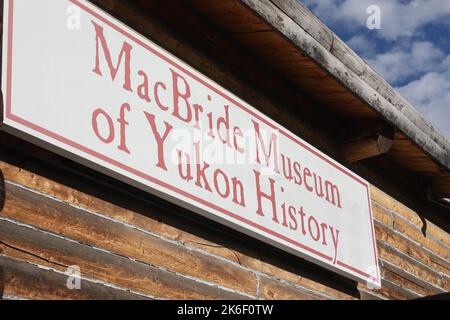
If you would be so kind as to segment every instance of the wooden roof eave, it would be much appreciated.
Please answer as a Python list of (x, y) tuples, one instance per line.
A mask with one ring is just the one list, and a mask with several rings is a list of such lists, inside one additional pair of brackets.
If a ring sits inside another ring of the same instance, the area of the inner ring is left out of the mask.
[(292, 45), (304, 52), (335, 79), (348, 89), (348, 94), (357, 96), (364, 100), (368, 106), (377, 112), (390, 124), (403, 133), (437, 162), (441, 166), (450, 172), (450, 142), (426, 120), (420, 114), (416, 109), (403, 98), (380, 76), (369, 66), (313, 14), (296, 0), (239, 0), (246, 6), (266, 21), (271, 27), (279, 32), (292, 43)]

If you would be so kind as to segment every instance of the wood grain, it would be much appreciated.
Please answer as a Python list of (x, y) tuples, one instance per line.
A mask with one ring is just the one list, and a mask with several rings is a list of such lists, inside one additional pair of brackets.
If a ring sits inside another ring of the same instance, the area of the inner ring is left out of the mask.
[(244, 296), (201, 283), (175, 274), (154, 266), (125, 257), (103, 251), (84, 245), (22, 226), (19, 226), (9, 222), (0, 220), (0, 252), (4, 255), (19, 260), (30, 262), (34, 264), (57, 270), (64, 273), (69, 266), (77, 265), (80, 269), (83, 280), (85, 279), (104, 283), (147, 296), (168, 299), (242, 299)]
[(344, 157), (347, 162), (353, 162), (358, 161), (383, 154), (388, 152), (392, 144), (392, 140), (389, 138), (382, 135), (377, 135), (379, 136), (355, 140), (349, 142), (343, 146), (343, 151)]
[(5, 206), (0, 216), (24, 223), (80, 242), (128, 257), (180, 273), (215, 283), (252, 295), (256, 294), (256, 278), (253, 273), (239, 268), (228, 263), (224, 263), (212, 257), (193, 251), (181, 246), (135, 229), (121, 223), (115, 222), (34, 193), (6, 183), (6, 197)]
[(32, 264), (26, 262), (22, 262), (0, 255), (0, 264), (4, 269), (5, 284), (4, 295), (9, 296), (13, 296), (21, 299), (42, 300), (58, 300), (62, 299), (77, 300), (140, 300), (145, 299), (145, 297), (95, 283), (88, 281), (83, 281), (82, 285), (80, 290), (71, 290), (66, 287), (67, 276), (63, 274), (40, 268)]
[(394, 289), (391, 287), (386, 286), (386, 281), (382, 279), (382, 287), (379, 289), (371, 289), (362, 283), (358, 284), (358, 288), (360, 288), (361, 296), (361, 300), (376, 300), (380, 299), (393, 300), (407, 300), (408, 298), (404, 293)]
[(302, 289), (263, 277), (262, 277), (260, 281), (260, 298), (268, 300), (313, 300), (324, 299), (324, 298)]
[[(437, 242), (439, 247), (443, 247), (439, 243), (443, 244), (446, 248), (450, 247), (450, 234), (440, 228), (434, 224), (424, 219), (416, 212), (390, 196), (376, 187), (371, 186), (370, 191), (372, 201), (375, 202), (378, 207), (381, 207), (393, 214), (392, 217), (399, 216), (409, 223), (416, 227), (416, 230), (421, 230), (424, 226), (424, 221), (426, 221), (426, 231), (429, 243)], [(422, 244), (426, 245), (425, 236), (419, 236), (415, 231), (410, 231), (418, 237), (414, 239), (420, 242), (422, 239)], [(396, 217), (398, 224), (402, 224), (398, 217)], [(448, 251), (448, 249), (444, 251)]]
[[(396, 127), (403, 131), (413, 141), (430, 155), (429, 163), (433, 162), (431, 158), (437, 159), (440, 163), (448, 169), (450, 165), (448, 155), (450, 151), (448, 140), (432, 127), (424, 118), (361, 59), (351, 50), (305, 7), (297, 2), (293, 1), (263, 0), (259, 1), (249, 0), (241, 0), (252, 10), (257, 13), (270, 25), (290, 40), (292, 45), (305, 52), (321, 67), (333, 75), (334, 79), (331, 77), (323, 79), (323, 87), (337, 79), (350, 91), (342, 95), (355, 94), (363, 100), (362, 108), (371, 107)], [(330, 49), (330, 37), (332, 40)]]
[[(20, 193), (21, 189), (11, 185), (10, 181), (24, 185), (28, 188), (33, 189), (68, 203), (112, 218), (120, 222), (135, 226), (156, 234), (185, 243), (222, 257), (231, 261), (237, 261), (243, 266), (268, 275), (277, 277), (331, 297), (350, 300), (352, 296), (329, 287), (310, 278), (284, 270), (271, 264), (232, 250), (184, 231), (116, 206), (112, 204), (59, 184), (35, 174), (0, 161), (0, 168), (4, 174), (9, 195), (7, 199), (14, 198), (14, 190)], [(384, 222), (384, 226), (380, 223), (376, 223), (377, 236), (378, 240), (389, 244), (401, 251), (439, 271), (447, 274), (448, 270), (441, 260), (433, 259), (433, 255), (422, 250), (419, 246), (399, 237), (392, 229), (393, 225), (393, 219), (392, 212), (374, 203), (374, 216), (380, 221)], [(11, 202), (12, 206), (21, 209), (20, 201)], [(36, 200), (32, 202), (38, 207), (46, 202)], [(96, 243), (95, 237), (91, 237), (89, 243)], [(6, 208), (7, 212), (11, 206), (9, 199)], [(24, 211), (35, 210), (26, 206)], [(62, 217), (58, 219), (63, 223)], [(89, 223), (84, 223), (88, 228)], [(428, 289), (433, 292), (437, 290)], [(400, 205), (396, 203), (396, 208)], [(13, 215), (9, 216), (15, 219)]]
[(382, 272), (382, 278), (392, 283), (397, 285), (397, 290), (400, 289), (405, 288), (421, 296), (427, 296), (437, 294), (439, 291), (435, 290), (421, 286), (414, 282), (383, 267)]
[(444, 259), (440, 258), (431, 252), (423, 250), (421, 246), (417, 244), (391, 229), (384, 226), (376, 221), (375, 226), (375, 231), (377, 240), (389, 245), (399, 250), (409, 256), (419, 261), (433, 269), (444, 274), (450, 275), (450, 263)]
[[(238, 263), (243, 266), (268, 275), (281, 278), (303, 286), (312, 290), (323, 293), (329, 296), (341, 299), (353, 299), (352, 295), (346, 293), (322, 283), (317, 279), (311, 278), (311, 274), (300, 273), (302, 267), (298, 268), (297, 273), (283, 269), (272, 264), (274, 263), (281, 264), (283, 259), (274, 260), (270, 263), (248, 255), (243, 251), (241, 252), (236, 250), (236, 243), (230, 248), (207, 239), (185, 231), (164, 223), (160, 220), (156, 220), (152, 218), (143, 216), (137, 213), (115, 205), (50, 180), (38, 175), (11, 165), (0, 161), (0, 169), (4, 172), (7, 182), (13, 182), (55, 198), (60, 201), (98, 213), (116, 220), (161, 236), (202, 250), (224, 258), (232, 262)], [(171, 213), (163, 211), (160, 213), (169, 215)]]
[(422, 284), (431, 284), (430, 288), (439, 288), (439, 290), (444, 291), (444, 284), (441, 275), (437, 272), (430, 268), (419, 263), (415, 260), (411, 258), (404, 254), (401, 254), (394, 249), (386, 245), (379, 243), (378, 246), (378, 253), (380, 258), (387, 261), (396, 266), (396, 270), (391, 270), (396, 273), (401, 269), (404, 276), (408, 275), (408, 278), (415, 282)]

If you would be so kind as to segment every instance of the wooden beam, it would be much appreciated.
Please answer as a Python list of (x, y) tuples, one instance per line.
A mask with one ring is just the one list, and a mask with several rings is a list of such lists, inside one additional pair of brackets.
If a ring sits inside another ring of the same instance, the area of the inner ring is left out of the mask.
[(69, 300), (147, 300), (147, 297), (134, 293), (95, 282), (83, 278), (80, 290), (71, 290), (66, 286), (67, 276), (60, 272), (56, 272), (49, 268), (43, 268), (39, 265), (1, 255), (0, 262), (4, 270), (4, 295), (7, 297), (16, 297), (19, 299), (42, 300), (60, 300), (64, 299)]
[[(328, 50), (324, 37), (318, 37), (319, 31), (326, 28), (314, 18), (312, 13), (303, 6), (302, 15), (310, 16), (310, 20), (300, 19), (308, 22), (299, 24), (299, 20), (291, 18), (300, 14), (300, 6), (292, 7), (286, 10), (286, 5), (280, 6), (281, 1), (269, 0), (239, 0), (261, 17), (270, 25), (291, 41), (293, 45), (302, 51), (311, 58), (321, 67), (326, 70), (352, 93), (359, 97), (393, 126), (397, 128), (404, 133), (423, 150), (446, 169), (450, 169), (450, 145), (448, 140), (436, 130), (407, 102), (363, 61), (357, 58), (346, 61), (350, 50), (345, 48), (344, 43), (340, 46), (346, 50)], [(333, 34), (334, 38), (333, 48), (339, 43), (343, 41)], [(352, 70), (362, 71), (361, 75)], [(365, 77), (366, 74), (371, 74), (371, 77)], [(280, 9), (277, 4), (285, 10)], [(351, 64), (352, 68), (347, 65)]]
[(383, 154), (389, 151), (392, 145), (393, 140), (386, 137), (380, 134), (379, 136), (357, 140), (348, 143), (345, 147), (344, 151), (344, 155), (345, 161), (349, 162), (353, 162), (358, 161), (379, 155)]
[(345, 144), (342, 150), (343, 156), (346, 162), (353, 162), (358, 161), (383, 154), (388, 152), (392, 146), (393, 142), (393, 136), (394, 134), (393, 129), (385, 125), (381, 125), (370, 131), (361, 132), (356, 135)]

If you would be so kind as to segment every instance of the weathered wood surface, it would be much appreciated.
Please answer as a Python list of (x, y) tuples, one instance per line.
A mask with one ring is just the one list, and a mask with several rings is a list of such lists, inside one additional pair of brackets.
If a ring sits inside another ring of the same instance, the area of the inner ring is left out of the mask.
[(352, 162), (359, 161), (365, 159), (383, 154), (389, 151), (392, 145), (393, 141), (389, 138), (382, 135), (376, 135), (378, 136), (361, 139), (350, 141), (345, 145), (343, 151), (345, 160), (348, 162)]
[(4, 296), (11, 296), (19, 299), (48, 300), (70, 299), (77, 300), (139, 300), (148, 298), (139, 295), (133, 294), (124, 290), (120, 290), (88, 281), (83, 281), (80, 290), (71, 290), (66, 286), (67, 276), (63, 274), (39, 267), (31, 263), (19, 261), (0, 255), (0, 263), (4, 270), (5, 283)]
[[(257, 272), (266, 272), (280, 277), (289, 278), (300, 286), (313, 288), (330, 296), (337, 296), (349, 299), (349, 295), (311, 280), (278, 268), (272, 265), (189, 233), (108, 203), (38, 176), (29, 172), (2, 163), (1, 168), (5, 175), (7, 195), (3, 215), (15, 220), (68, 237), (103, 249), (114, 250), (122, 255), (126, 255), (183, 273), (199, 276), (202, 280), (215, 279), (223, 285), (229, 287), (223, 280), (227, 271), (227, 260), (233, 270), (240, 270), (241, 276), (235, 272), (229, 276), (234, 284), (239, 283), (238, 289), (251, 293), (256, 291), (257, 286), (252, 272), (246, 271), (240, 267), (235, 267), (241, 265), (247, 269), (253, 269)], [(133, 238), (143, 232), (161, 237), (155, 247), (155, 253), (148, 249), (144, 252), (140, 252), (141, 248), (146, 246), (141, 242), (137, 249), (130, 248), (138, 243)], [(199, 264), (194, 262), (198, 250), (194, 250), (188, 248), (199, 249), (208, 254), (201, 257), (206, 256), (216, 264), (208, 264), (199, 272), (193, 273)], [(15, 185), (22, 185), (28, 189), (32, 189), (49, 197), (45, 200), (41, 198), (34, 201), (30, 200), (34, 196), (28, 190), (19, 188)], [(123, 225), (139, 229), (134, 232), (118, 235), (116, 230), (123, 230)], [(178, 246), (168, 247), (162, 239), (172, 242), (177, 240)], [(88, 214), (95, 215), (89, 219), (89, 223), (83, 221)], [(102, 216), (111, 220), (100, 219), (101, 223), (92, 223)], [(82, 212), (81, 218), (72, 212)], [(110, 242), (121, 243), (114, 247)], [(121, 241), (111, 239), (121, 236)], [(35, 210), (36, 206), (41, 206), (42, 210)], [(186, 253), (180, 251), (184, 245)], [(57, 206), (52, 208), (53, 200)], [(208, 257), (212, 253), (216, 258)], [(191, 257), (183, 258), (187, 255), (194, 255)], [(103, 244), (103, 239), (109, 243)], [(173, 247), (181, 249), (174, 251)], [(64, 203), (72, 205), (66, 207)], [(223, 261), (218, 257), (227, 259)], [(126, 242), (126, 245), (119, 242)]]
[[(418, 176), (434, 176), (438, 182), (436, 192), (450, 196), (450, 177), (448, 167), (450, 156), (448, 140), (434, 128), (392, 88), (315, 16), (306, 8), (297, 1), (291, 0), (240, 1), (232, 0), (218, 1), (196, 0), (184, 0), (189, 5), (203, 14), (203, 16), (264, 62), (266, 68), (272, 68), (291, 82), (316, 105), (325, 107), (337, 118), (344, 118), (346, 128), (362, 122), (368, 126), (381, 119), (386, 119), (397, 128), (399, 135), (394, 136), (393, 147), (386, 156)], [(248, 25), (238, 23), (247, 20), (261, 26), (256, 31)], [(261, 21), (266, 23), (268, 29), (264, 29), (261, 25)], [(231, 25), (239, 25), (237, 29), (230, 30)], [(227, 18), (222, 20), (221, 13), (226, 13)], [(242, 7), (248, 8), (246, 12)]]
[(82, 272), (82, 281), (100, 281), (104, 284), (110, 284), (143, 296), (170, 299), (242, 299), (244, 296), (226, 291), (210, 285), (206, 285), (197, 281), (184, 278), (166, 270), (161, 266), (156, 267), (150, 264), (134, 260), (130, 257), (109, 253), (92, 247), (49, 234), (45, 234), (37, 230), (0, 219), (0, 253), (20, 261), (24, 261), (56, 270), (61, 273), (66, 273), (68, 266), (78, 265)]
[(413, 141), (448, 169), (450, 169), (450, 142), (428, 122), (385, 81), (375, 72), (304, 6), (297, 1), (291, 0), (287, 1), (281, 0), (242, 0), (242, 2), (267, 21), (273, 28), (281, 33), (299, 48), (305, 52), (347, 88), (361, 98), (388, 121), (401, 130)]
[(262, 277), (260, 286), (261, 296), (262, 299), (271, 300), (314, 300), (323, 299), (324, 297), (317, 294), (317, 293), (298, 288), (291, 284), (286, 283), (272, 280), (266, 277)]
[[(410, 223), (408, 224), (415, 226), (416, 229), (421, 230), (425, 227), (428, 238), (433, 239), (437, 239), (439, 240), (448, 247), (450, 247), (450, 235), (445, 231), (440, 228), (431, 222), (421, 217), (420, 214), (409, 208), (400, 202), (389, 196), (378, 188), (371, 186), (371, 199), (384, 209), (388, 213), (394, 213), (399, 216)], [(392, 227), (394, 226), (393, 217), (387, 224)], [(419, 237), (418, 241), (422, 239)]]
[[(333, 280), (323, 281), (318, 270), (312, 271), (290, 270), (290, 263), (280, 264), (248, 249), (242, 244), (238, 248), (231, 239), (223, 242), (224, 235), (204, 237), (165, 223), (164, 218), (154, 219), (106, 201), (7, 163), (0, 160), (0, 169), (4, 177), (4, 205), (0, 215), (0, 254), (11, 259), (50, 268), (62, 273), (68, 265), (79, 264), (88, 281), (98, 281), (120, 288), (126, 288), (140, 296), (162, 298), (282, 298), (343, 299), (366, 298), (408, 299), (450, 290), (448, 279), (450, 273), (449, 262), (449, 235), (435, 226), (429, 229), (429, 236), (425, 237), (416, 224), (420, 223), (413, 212), (378, 190), (373, 191), (375, 224), (384, 283), (381, 290), (360, 289), (352, 293), (343, 286), (332, 286)], [(409, 232), (395, 229), (400, 218), (410, 228)], [(148, 207), (148, 211), (161, 211), (163, 216), (171, 214), (158, 207)], [(7, 291), (9, 295), (14, 296), (14, 292)]]
[[(0, 141), (0, 268), (4, 270), (5, 286), (4, 296), (35, 299), (88, 299), (93, 298), (116, 299), (164, 298), (273, 299), (408, 299), (450, 290), (449, 272), (449, 257), (450, 237), (448, 233), (426, 220), (421, 215), (375, 188), (371, 189), (383, 280), (382, 290), (373, 290), (299, 259), (277, 251), (251, 240), (209, 223), (198, 222), (183, 211), (178, 215), (174, 210), (147, 200), (104, 176), (92, 177), (89, 171), (79, 167), (71, 167), (68, 161), (23, 142), (2, 136)], [(189, 44), (167, 35), (143, 13), (122, 2), (97, 0), (103, 7), (126, 20), (135, 22), (129, 24), (147, 35), (152, 35), (167, 48), (184, 52), (184, 59), (207, 74), (216, 74), (215, 79), (249, 99), (293, 131), (302, 133), (301, 119), (273, 102), (274, 97), (268, 97), (259, 92), (265, 88), (263, 83), (255, 84), (256, 90), (240, 80), (239, 76), (211, 58)], [(231, 37), (257, 43), (263, 39), (241, 31), (248, 29), (271, 35), (267, 38), (275, 42), (280, 41), (276, 33), (256, 16), (227, 31)], [(79, 264), (84, 272), (86, 287), (80, 292), (69, 290), (64, 286), (67, 276), (63, 273), (69, 264)], [(207, 30), (208, 44), (216, 47), (216, 58), (238, 66), (239, 54), (233, 53), (228, 60), (225, 56), (229, 53), (221, 53), (214, 30)], [(307, 61), (298, 51), (275, 52), (267, 45), (267, 55), (277, 56), (286, 73), (292, 65), (282, 62), (282, 58)], [(233, 1), (232, 11), (224, 13), (221, 22), (225, 26), (245, 9), (239, 1)], [(311, 127), (307, 134), (333, 149), (333, 143), (327, 142), (320, 130)], [(213, 12), (223, 12), (225, 1), (215, 1), (209, 10)], [(341, 102), (349, 105), (349, 113), (357, 109), (357, 102), (352, 98)], [(303, 71), (312, 77), (317, 72), (312, 64)], [(262, 80), (271, 78), (271, 72), (261, 71), (258, 75)], [(189, 18), (194, 31), (205, 26)], [(310, 85), (319, 85), (324, 74), (319, 72), (317, 80), (311, 80)], [(345, 52), (345, 47), (332, 46), (335, 52)], [(250, 76), (253, 68), (243, 69), (243, 74)], [(329, 88), (338, 91), (342, 88), (331, 83)], [(284, 91), (278, 91), (275, 97), (286, 97)], [(283, 81), (277, 77), (277, 86), (282, 86)], [(206, 0), (191, 0), (199, 5)], [(326, 97), (331, 101), (342, 95)], [(142, 5), (149, 5), (152, 1), (142, 1)], [(315, 36), (328, 37), (326, 32)], [(397, 150), (408, 147), (399, 144)], [(10, 153), (10, 148), (17, 150), (15, 154)]]
[(393, 230), (376, 221), (375, 226), (376, 235), (378, 240), (391, 246), (402, 252), (404, 252), (419, 262), (423, 263), (425, 265), (429, 266), (433, 269), (446, 275), (450, 275), (450, 265), (449, 261), (444, 258), (440, 257), (436, 254), (416, 244), (411, 240), (407, 238), (400, 233)]
[(254, 274), (246, 270), (210, 257), (206, 255), (180, 246), (124, 224), (120, 224), (100, 216), (64, 204), (6, 183), (6, 200), (1, 216), (7, 218), (95, 247), (103, 249), (115, 254), (131, 258), (152, 265), (156, 265), (168, 270), (214, 283), (252, 295), (256, 294), (256, 278)]

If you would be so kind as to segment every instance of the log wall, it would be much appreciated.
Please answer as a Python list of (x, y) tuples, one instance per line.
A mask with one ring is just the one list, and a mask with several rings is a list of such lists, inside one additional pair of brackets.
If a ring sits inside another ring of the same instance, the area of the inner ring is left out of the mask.
[[(81, 166), (4, 133), (0, 133), (0, 296), (4, 299), (409, 299), (450, 291), (450, 234), (424, 218), (422, 212), (412, 209), (373, 186), (371, 192), (379, 257), (383, 280), (381, 290), (374, 290), (269, 246)], [(337, 146), (331, 135), (317, 126), (315, 113), (311, 111), (301, 115), (289, 103), (269, 95), (256, 84), (242, 79), (251, 74), (233, 61), (215, 60), (211, 53), (181, 38), (125, 2), (110, 0), (94, 1), (212, 78), (254, 105), (302, 137), (320, 147), (328, 154), (333, 155)], [(67, 287), (67, 269), (75, 265), (81, 269), (81, 288), (72, 290)], [(270, 84), (275, 88), (283, 86), (282, 79), (269, 72), (257, 78), (272, 77), (277, 80)], [(227, 62), (242, 71), (239, 75), (227, 66)], [(405, 198), (412, 197), (406, 188), (403, 193)], [(376, 176), (377, 171), (372, 168), (367, 169)]]
[[(371, 193), (380, 263), (383, 278), (381, 290), (373, 290), (297, 258), (242, 235), (126, 186), (82, 169), (75, 164), (35, 147), (17, 141), (11, 137), (2, 135), (2, 147), (7, 140), (21, 149), (25, 147), (34, 153), (26, 157), (19, 151), (4, 146), (0, 152), (1, 187), (0, 236), (0, 280), (4, 298), (37, 299), (221, 299), (408, 299), (450, 291), (450, 235), (374, 186)], [(81, 290), (69, 290), (66, 285), (68, 267), (74, 265), (81, 269)], [(426, 222), (426, 234), (422, 232)]]

